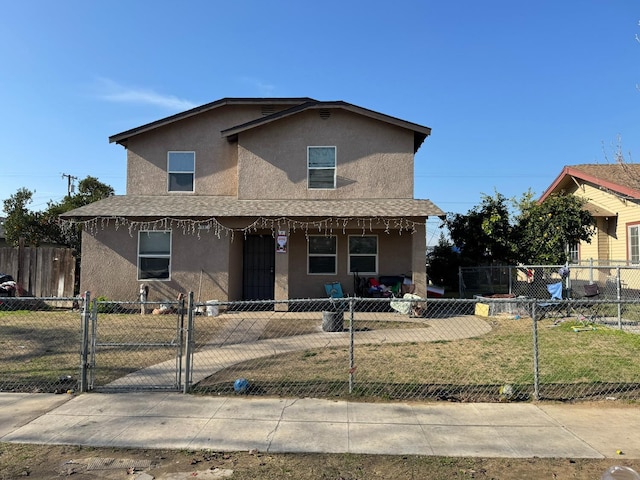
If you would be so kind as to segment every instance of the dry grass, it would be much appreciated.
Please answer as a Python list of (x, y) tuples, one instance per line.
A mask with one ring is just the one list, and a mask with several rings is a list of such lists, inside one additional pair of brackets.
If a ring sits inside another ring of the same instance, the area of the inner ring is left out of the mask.
[(270, 480), (293, 478), (297, 480), (335, 479), (365, 480), (372, 479), (389, 480), (406, 479), (459, 480), (522, 479), (534, 480), (565, 479), (597, 479), (612, 465), (627, 465), (640, 472), (640, 461), (620, 459), (502, 458), (461, 458), (407, 455), (402, 456), (343, 454), (277, 454), (262, 452), (229, 452), (104, 448), (88, 448), (69, 446), (0, 444), (0, 480), (20, 478), (54, 478), (67, 477), (84, 479), (99, 478), (130, 478), (124, 468), (111, 471), (87, 471), (87, 464), (98, 459), (122, 459), (151, 461), (151, 467), (146, 469), (147, 475), (157, 478), (191, 478), (210, 477), (211, 471), (216, 468), (233, 471), (233, 480)]
[[(394, 342), (393, 332), (429, 327), (429, 322), (402, 321), (403, 317), (361, 316), (356, 323), (356, 332), (389, 331), (385, 341), (356, 345), (353, 370), (348, 347), (305, 348), (303, 344), (299, 351), (239, 363), (213, 375), (197, 386), (199, 390), (228, 393), (233, 379), (243, 376), (251, 380), (254, 393), (327, 396), (348, 395), (350, 380), (353, 394), (366, 398), (443, 398), (463, 400), (499, 400), (498, 388), (508, 383), (515, 387), (514, 398), (530, 399), (533, 382), (533, 343), (530, 319), (491, 318), (491, 333), (474, 338), (424, 343), (414, 342)], [(574, 332), (569, 321), (554, 327), (552, 319), (546, 319), (538, 325), (540, 380), (550, 398), (564, 399), (586, 394), (593, 398), (611, 393), (637, 393), (638, 383), (636, 359), (640, 346), (640, 336), (600, 326), (594, 331)], [(80, 361), (81, 325), (79, 312), (60, 311), (0, 312), (0, 367), (4, 373), (0, 389), (63, 389), (77, 381)], [(95, 385), (104, 385), (131, 372), (172, 359), (181, 351), (178, 315), (148, 315), (111, 313), (98, 315), (97, 331)], [(320, 318), (302, 314), (297, 317), (248, 312), (217, 317), (196, 316), (195, 343), (197, 349), (220, 342), (225, 344), (305, 335), (320, 332)]]
[[(499, 390), (503, 384), (513, 385), (515, 389), (511, 399), (529, 399), (533, 393), (533, 341), (530, 321), (494, 318), (490, 334), (474, 338), (426, 343), (393, 343), (393, 337), (385, 344), (357, 345), (355, 351), (353, 376), (349, 378), (350, 354), (348, 347), (311, 349), (248, 361), (219, 372), (199, 383), (198, 389), (207, 392), (228, 392), (233, 379), (243, 376), (252, 380), (256, 392), (280, 395), (348, 396), (349, 379), (357, 386), (351, 393), (369, 400), (375, 397), (387, 398), (429, 398), (483, 401), (501, 401)], [(546, 392), (555, 399), (571, 398), (572, 394), (582, 394), (594, 398), (605, 396), (612, 392), (621, 393), (626, 389), (637, 396), (637, 368), (635, 360), (640, 344), (640, 336), (603, 327), (587, 332), (574, 332), (570, 327), (575, 324), (569, 321), (554, 328), (551, 319), (539, 323), (539, 358), (542, 384), (555, 385)]]

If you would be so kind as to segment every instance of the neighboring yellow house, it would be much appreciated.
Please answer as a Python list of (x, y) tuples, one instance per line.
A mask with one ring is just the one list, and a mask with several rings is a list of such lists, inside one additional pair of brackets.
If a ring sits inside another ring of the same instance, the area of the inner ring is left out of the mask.
[(551, 194), (563, 192), (576, 195), (586, 200), (585, 208), (592, 214), (596, 221), (596, 233), (590, 243), (583, 242), (572, 251), (572, 263), (585, 263), (591, 259), (601, 265), (624, 262), (628, 264), (640, 264), (640, 164), (626, 163), (624, 164), (588, 164), (565, 166), (560, 174), (540, 198), (542, 202)]

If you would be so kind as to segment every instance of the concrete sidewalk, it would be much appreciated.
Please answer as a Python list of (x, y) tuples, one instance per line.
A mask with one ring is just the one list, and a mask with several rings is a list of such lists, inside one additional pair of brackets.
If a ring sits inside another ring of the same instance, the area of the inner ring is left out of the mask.
[(264, 452), (307, 452), (445, 456), (598, 458), (617, 457), (620, 449), (626, 458), (640, 458), (640, 408), (610, 404), (586, 405), (463, 403), (366, 403), (312, 399), (292, 399), (237, 397), (210, 397), (155, 392), (138, 393), (65, 395), (0, 393), (0, 441), (17, 443), (66, 444), (99, 447), (125, 447), (238, 451), (254, 449)]

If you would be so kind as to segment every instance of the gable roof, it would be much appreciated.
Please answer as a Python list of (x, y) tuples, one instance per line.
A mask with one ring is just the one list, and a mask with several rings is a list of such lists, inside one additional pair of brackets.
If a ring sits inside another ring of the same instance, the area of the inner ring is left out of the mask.
[(429, 200), (407, 199), (365, 199), (343, 200), (240, 200), (231, 196), (130, 195), (118, 195), (109, 197), (62, 214), (61, 218), (72, 219), (109, 218), (121, 217), (152, 218), (174, 217), (179, 218), (239, 217), (343, 217), (360, 218), (383, 217), (412, 217), (445, 216), (444, 212)]
[(413, 131), (414, 133), (414, 153), (417, 151), (425, 139), (431, 132), (431, 128), (417, 124), (361, 107), (342, 101), (321, 101), (311, 100), (304, 103), (276, 113), (263, 117), (258, 118), (249, 122), (223, 130), (222, 135), (228, 139), (232, 139), (242, 132), (264, 125), (310, 110), (321, 110), (340, 109), (348, 111), (390, 124)]
[(575, 183), (579, 185), (582, 182), (590, 183), (598, 187), (609, 191), (617, 195), (627, 198), (640, 199), (640, 164), (631, 163), (617, 164), (582, 164), (571, 166), (565, 166), (560, 174), (538, 200), (542, 202), (551, 194), (566, 189)]
[(126, 147), (126, 142), (130, 137), (197, 115), (227, 105), (259, 105), (263, 104), (276, 105), (297, 105), (314, 100), (308, 97), (294, 98), (232, 98), (226, 97), (165, 118), (113, 135), (109, 137), (109, 143), (117, 143)]
[(425, 139), (431, 132), (430, 128), (348, 103), (343, 101), (318, 101), (308, 97), (298, 98), (224, 98), (126, 131), (109, 137), (109, 143), (117, 143), (126, 147), (126, 143), (129, 138), (214, 109), (227, 105), (278, 105), (288, 107), (281, 111), (268, 115), (259, 117), (254, 120), (224, 130), (220, 133), (228, 139), (232, 140), (241, 132), (313, 109), (342, 109), (396, 126), (410, 130), (414, 132), (414, 153), (418, 150)]

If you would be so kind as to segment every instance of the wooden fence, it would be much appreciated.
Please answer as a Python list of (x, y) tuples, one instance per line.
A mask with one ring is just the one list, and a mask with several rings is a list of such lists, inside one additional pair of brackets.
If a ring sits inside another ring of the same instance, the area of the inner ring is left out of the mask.
[(10, 274), (16, 281), (22, 290), (20, 296), (48, 297), (74, 297), (76, 259), (71, 249), (55, 247), (0, 247), (0, 273)]

